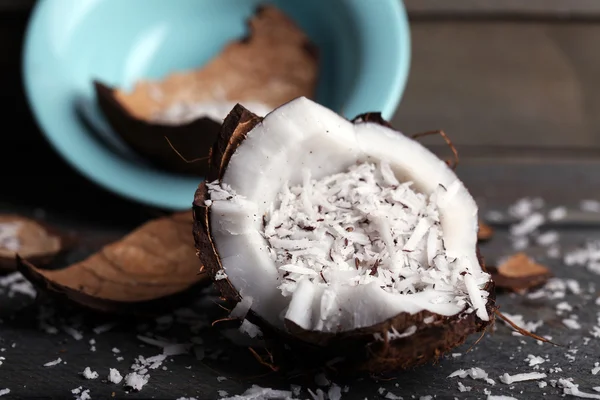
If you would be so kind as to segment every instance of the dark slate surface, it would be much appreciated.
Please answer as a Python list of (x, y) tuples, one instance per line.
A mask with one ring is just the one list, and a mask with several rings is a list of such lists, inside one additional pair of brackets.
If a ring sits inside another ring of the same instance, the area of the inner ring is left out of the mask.
[[(415, 48), (411, 80), (394, 124), (409, 131), (443, 127), (458, 132), (465, 157), (459, 172), (484, 209), (503, 209), (520, 196), (543, 196), (550, 205), (565, 204), (576, 210), (579, 199), (597, 197), (600, 180), (600, 166), (596, 153), (598, 137), (593, 128), (599, 105), (593, 71), (597, 56), (593, 39), (599, 30), (595, 24), (512, 23), (499, 21), (489, 23), (447, 21), (439, 24), (429, 22), (413, 24)], [(178, 355), (164, 363), (168, 370), (153, 370), (148, 384), (140, 393), (126, 393), (123, 386), (104, 382), (109, 367), (118, 369), (124, 376), (137, 355), (154, 356), (161, 351), (138, 340), (135, 335), (157, 330), (153, 320), (120, 320), (112, 330), (97, 336), (91, 329), (113, 318), (72, 309), (58, 309), (52, 321), (80, 324), (84, 339), (78, 340), (62, 332), (51, 336), (38, 329), (40, 314), (51, 307), (47, 298), (10, 297), (5, 293), (0, 298), (0, 355), (6, 358), (0, 368), (0, 388), (11, 388), (10, 398), (72, 398), (71, 389), (81, 386), (90, 389), (91, 398), (135, 398), (175, 399), (184, 396), (216, 400), (219, 389), (237, 395), (253, 384), (287, 389), (290, 381), (261, 367), (244, 347), (233, 346), (213, 328), (191, 334), (189, 325), (171, 327), (158, 334), (184, 341), (192, 335), (203, 337), (205, 356), (200, 362), (195, 355)], [(5, 125), (0, 136), (2, 183), (0, 187), (0, 211), (42, 216), (59, 227), (77, 232), (83, 241), (71, 260), (81, 257), (162, 212), (127, 202), (101, 190), (74, 172), (53, 152), (40, 135), (25, 104), (19, 79), (19, 54), (23, 29), (28, 16), (26, 8), (1, 14), (0, 34), (0, 82)], [(566, 299), (575, 307), (583, 327), (576, 331), (565, 329), (554, 311), (557, 300), (532, 300), (522, 296), (499, 295), (498, 302), (504, 312), (523, 315), (525, 320), (544, 319), (544, 325), (538, 331), (567, 347), (540, 346), (533, 340), (516, 337), (502, 324), (467, 354), (468, 344), (456, 350), (464, 355), (446, 358), (439, 364), (396, 374), (389, 380), (362, 379), (336, 383), (351, 386), (344, 399), (380, 399), (380, 386), (406, 398), (432, 395), (439, 399), (485, 398), (483, 389), (491, 389), (493, 394), (509, 394), (520, 399), (562, 398), (562, 390), (549, 387), (542, 390), (534, 382), (516, 383), (513, 390), (497, 381), (499, 374), (531, 371), (523, 360), (529, 354), (550, 356), (544, 367), (560, 366), (564, 371), (549, 378), (572, 377), (587, 393), (600, 384), (600, 378), (589, 373), (594, 363), (600, 360), (600, 345), (597, 338), (583, 345), (600, 307), (593, 304), (596, 293), (587, 293), (585, 297), (568, 294)], [(598, 217), (573, 214), (567, 221), (552, 228), (560, 230), (563, 247), (570, 248), (592, 238), (600, 238)], [(475, 366), (485, 369), (498, 383), (494, 386), (467, 378), (460, 381), (474, 389), (463, 394), (458, 391), (456, 378), (446, 378), (454, 370)], [(580, 267), (566, 267), (558, 260), (548, 260), (556, 276), (577, 279), (586, 290), (589, 283), (600, 286), (600, 278)], [(506, 237), (506, 225), (500, 224), (498, 235), (481, 249), (490, 262), (513, 252)], [(205, 297), (192, 295), (186, 306), (193, 307), (210, 321), (222, 312), (210, 301), (194, 304)], [(501, 67), (498, 54), (515, 54), (523, 60), (535, 50), (535, 66), (528, 62)], [(79, 374), (87, 365), (102, 375), (98, 380), (84, 380)], [(295, 377), (295, 383), (315, 389), (312, 375)], [(68, 363), (52, 367), (42, 365), (59, 357)], [(569, 348), (578, 348), (573, 363), (564, 355)], [(118, 347), (124, 360), (119, 363), (111, 348)], [(583, 100), (562, 102), (565, 94)], [(96, 339), (96, 352), (90, 351), (89, 339)], [(540, 249), (528, 249), (530, 255), (544, 255)], [(445, 62), (434, 56), (447, 50)], [(513, 94), (519, 98), (519, 103), (512, 102)], [(229, 378), (219, 383), (218, 376)]]
[[(30, 298), (18, 296), (9, 299), (5, 294), (2, 298), (0, 334), (0, 356), (6, 357), (0, 369), (0, 388), (9, 387), (14, 398), (57, 398), (70, 396), (70, 390), (80, 386), (90, 389), (92, 398), (105, 398), (114, 392), (116, 397), (174, 399), (184, 396), (194, 396), (200, 399), (218, 398), (218, 390), (224, 390), (231, 394), (241, 393), (253, 384), (270, 387), (289, 388), (289, 377), (271, 373), (255, 361), (246, 348), (234, 345), (216, 329), (202, 328), (199, 333), (191, 332), (189, 326), (178, 324), (163, 330), (153, 319), (122, 320), (78, 310), (59, 308), (49, 322), (60, 327), (62, 322), (80, 327), (84, 339), (78, 340), (63, 332), (52, 335), (39, 330), (39, 315), (53, 303), (43, 298), (35, 302)], [(566, 330), (554, 309), (559, 300), (529, 299), (525, 296), (499, 294), (498, 302), (503, 312), (523, 315), (526, 321), (542, 319), (545, 323), (536, 333), (552, 336), (554, 341), (567, 347), (554, 347), (548, 344), (540, 345), (534, 340), (511, 335), (510, 329), (501, 324), (467, 354), (470, 343), (455, 350), (463, 356), (445, 358), (439, 365), (422, 367), (379, 380), (368, 378), (346, 382), (337, 379), (337, 384), (350, 386), (350, 392), (342, 398), (353, 399), (379, 399), (378, 389), (382, 387), (404, 397), (434, 395), (438, 398), (486, 398), (483, 389), (491, 389), (493, 394), (509, 394), (521, 399), (539, 398), (545, 392), (547, 398), (559, 398), (563, 391), (549, 387), (541, 390), (534, 381), (505, 385), (497, 380), (501, 374), (533, 371), (524, 360), (529, 353), (550, 358), (542, 367), (561, 367), (563, 372), (551, 374), (548, 379), (573, 377), (583, 390), (598, 386), (598, 378), (590, 373), (594, 363), (600, 360), (600, 340), (592, 339), (584, 347), (583, 340), (596, 321), (595, 288), (589, 293), (589, 284), (600, 285), (600, 277), (581, 267), (565, 267), (561, 261), (546, 260), (544, 249), (533, 247), (527, 253), (549, 264), (558, 277), (576, 279), (585, 291), (583, 295), (567, 294), (566, 300), (574, 307), (582, 325), (582, 330)], [(123, 386), (105, 383), (108, 368), (117, 368), (124, 376), (137, 355), (150, 356), (159, 354), (160, 350), (137, 339), (138, 334), (155, 334), (184, 342), (196, 334), (204, 339), (205, 358), (199, 361), (193, 354), (170, 357), (164, 364), (168, 369), (152, 371), (148, 385), (140, 393), (126, 393)], [(81, 232), (84, 245), (75, 258), (120, 235), (137, 222), (137, 215), (131, 216), (126, 204), (116, 201), (108, 204), (117, 222), (107, 223), (73, 221), (64, 214), (48, 211), (47, 218), (60, 226)], [(598, 230), (574, 219), (564, 226), (547, 227), (561, 232), (561, 248), (574, 248), (587, 240), (600, 237)], [(474, 366), (482, 368), (498, 383), (493, 387), (482, 381), (461, 380), (465, 385), (474, 387), (471, 392), (459, 393), (456, 378), (448, 379), (450, 372)], [(182, 307), (190, 307), (206, 317), (200, 319), (207, 323), (223, 315), (223, 311), (197, 289), (189, 301), (182, 302)], [(505, 226), (499, 224), (496, 238), (483, 246), (483, 254), (491, 262), (512, 253)], [(487, 186), (476, 186), (482, 167), (468, 164), (462, 167), (463, 175), (477, 197), (486, 192)], [(523, 195), (545, 194), (541, 187), (520, 185), (496, 188), (513, 192), (504, 196), (515, 199)], [(314, 373), (294, 378), (293, 382), (315, 390)], [(79, 373), (87, 366), (100, 373), (100, 380), (84, 380)], [(112, 321), (119, 322), (111, 331), (96, 335), (91, 328)], [(549, 205), (567, 204), (576, 207), (578, 198), (566, 203), (546, 196)], [(575, 193), (575, 187), (568, 180), (560, 183), (564, 189), (560, 193)], [(68, 363), (52, 367), (43, 367), (44, 363), (60, 357)], [(573, 363), (564, 354), (569, 349), (578, 349)], [(491, 207), (505, 209), (508, 203), (503, 197)], [(503, 165), (489, 165), (482, 170), (507, 170)], [(90, 351), (89, 341), (96, 339), (96, 352)], [(533, 167), (521, 166), (520, 171), (531, 174)], [(120, 348), (121, 353), (113, 355), (112, 347)], [(90, 187), (88, 194), (101, 194)], [(122, 362), (115, 361), (117, 356), (125, 357)], [(221, 382), (217, 381), (219, 376), (229, 377)], [(567, 168), (556, 169), (557, 176)], [(215, 352), (223, 350), (223, 354), (213, 357)]]

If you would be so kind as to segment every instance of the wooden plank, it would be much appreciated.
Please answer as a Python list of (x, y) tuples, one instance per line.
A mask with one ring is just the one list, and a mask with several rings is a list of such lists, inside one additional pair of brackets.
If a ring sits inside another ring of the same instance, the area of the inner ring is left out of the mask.
[[(414, 22), (411, 27), (413, 44), (411, 72), (403, 100), (393, 120), (394, 125), (408, 134), (433, 129), (444, 129), (457, 145), (539, 148), (560, 150), (567, 148), (589, 151), (600, 148), (600, 53), (596, 50), (600, 39), (600, 25), (579, 23), (548, 23), (449, 21), (445, 22)], [(436, 139), (430, 138), (428, 143), (434, 143)]]
[(403, 0), (408, 12), (413, 16), (446, 16), (450, 17), (465, 16), (475, 17), (480, 16), (506, 15), (526, 17), (556, 17), (560, 18), (571, 17), (588, 18), (600, 16), (600, 3), (596, 0), (482, 0)]

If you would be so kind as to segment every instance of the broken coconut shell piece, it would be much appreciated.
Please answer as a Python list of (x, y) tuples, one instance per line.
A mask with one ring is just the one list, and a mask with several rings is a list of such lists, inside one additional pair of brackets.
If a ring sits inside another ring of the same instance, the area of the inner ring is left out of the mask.
[(32, 219), (16, 215), (8, 214), (10, 215), (0, 215), (0, 271), (5, 270), (13, 270), (17, 269), (16, 255), (26, 258), (39, 265), (44, 265), (50, 263), (57, 255), (68, 247), (71, 241), (64, 235), (52, 228)]
[(129, 94), (121, 89), (111, 88), (99, 82), (95, 82), (96, 95), (100, 108), (112, 127), (132, 149), (158, 166), (176, 172), (204, 175), (207, 162), (185, 162), (204, 157), (215, 140), (223, 120), (235, 103), (241, 103), (254, 112), (264, 115), (274, 108), (299, 96), (313, 97), (318, 77), (318, 51), (298, 26), (280, 10), (271, 6), (259, 8), (249, 22), (250, 31), (248, 37), (228, 44), (214, 59), (200, 69), (172, 74), (161, 81), (140, 81)]
[(496, 287), (517, 292), (526, 290), (540, 286), (546, 283), (552, 275), (551, 271), (546, 267), (535, 262), (524, 253), (520, 252), (510, 257), (498, 267), (487, 267), (496, 285)]
[(382, 124), (371, 114), (359, 117), (352, 122), (305, 98), (298, 98), (274, 110), (263, 119), (237, 105), (225, 120), (221, 133), (211, 152), (209, 174), (197, 190), (194, 201), (194, 232), (200, 259), (224, 297), (244, 306), (255, 323), (282, 334), (292, 342), (300, 342), (318, 349), (319, 353), (343, 357), (356, 371), (380, 372), (427, 363), (460, 344), (472, 333), (483, 330), (493, 322), (495, 307), (493, 285), (490, 275), (484, 272), (477, 250), (477, 206), (470, 194), (448, 165), (416, 141)]
[(493, 236), (494, 235), (494, 231), (492, 227), (481, 221), (479, 221), (478, 224), (478, 231), (477, 236), (479, 241), (486, 241), (490, 240)]
[(124, 313), (135, 312), (149, 302), (179, 293), (205, 279), (205, 274), (199, 274), (199, 264), (191, 235), (192, 221), (191, 212), (185, 212), (147, 222), (120, 240), (108, 245), (86, 259), (70, 266), (59, 270), (40, 269), (26, 259), (19, 259), (19, 271), (36, 286), (53, 294), (57, 294), (86, 307), (101, 311)]

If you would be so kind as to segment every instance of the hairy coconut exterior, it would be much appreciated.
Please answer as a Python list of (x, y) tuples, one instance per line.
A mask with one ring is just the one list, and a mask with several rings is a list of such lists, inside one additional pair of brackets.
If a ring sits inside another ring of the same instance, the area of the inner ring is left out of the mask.
[(213, 280), (214, 284), (218, 288), (225, 299), (237, 302), (241, 300), (240, 295), (228, 279), (214, 280), (215, 275), (223, 268), (210, 231), (210, 207), (206, 206), (205, 202), (210, 199), (206, 183), (222, 178), (231, 157), (239, 146), (244, 140), (248, 132), (261, 122), (262, 118), (254, 114), (238, 104), (229, 114), (224, 121), (217, 140), (212, 147), (209, 153), (209, 162), (206, 180), (201, 183), (195, 194), (193, 205), (193, 213), (194, 217), (193, 232), (198, 255), (202, 263), (203, 269)]
[[(320, 361), (342, 356), (344, 360), (340, 368), (336, 365), (337, 372), (352, 373), (360, 372), (381, 373), (393, 370), (404, 369), (435, 361), (443, 354), (463, 343), (471, 334), (485, 330), (493, 322), (496, 308), (494, 286), (490, 280), (485, 289), (489, 294), (486, 309), (491, 320), (485, 321), (478, 318), (475, 312), (467, 313), (467, 308), (453, 316), (447, 317), (425, 311), (414, 314), (402, 313), (381, 323), (372, 326), (339, 333), (328, 333), (306, 330), (289, 321), (285, 321), (286, 332), (277, 332), (271, 327), (266, 326), (266, 332), (276, 333), (284, 336), (284, 342), (294, 348), (302, 349), (310, 357), (314, 357)], [(210, 220), (210, 207), (204, 203), (211, 198), (204, 181), (196, 191), (193, 205), (194, 213), (194, 235), (199, 257), (205, 270), (221, 293), (224, 299), (234, 302), (242, 300), (240, 294), (227, 278), (215, 280), (215, 275), (223, 269), (217, 249), (212, 239)], [(237, 105), (227, 117), (220, 132), (218, 140), (213, 146), (209, 158), (209, 171), (206, 180), (210, 182), (222, 178), (231, 157), (249, 133), (263, 119), (246, 110), (242, 105)], [(390, 128), (389, 122), (383, 120), (380, 113), (368, 113), (357, 116), (352, 123), (375, 122)], [(395, 339), (390, 335), (394, 330), (400, 334), (415, 325), (416, 331), (409, 336)], [(250, 318), (259, 324), (265, 321), (250, 312)], [(478, 249), (477, 249), (481, 269), (486, 270)]]

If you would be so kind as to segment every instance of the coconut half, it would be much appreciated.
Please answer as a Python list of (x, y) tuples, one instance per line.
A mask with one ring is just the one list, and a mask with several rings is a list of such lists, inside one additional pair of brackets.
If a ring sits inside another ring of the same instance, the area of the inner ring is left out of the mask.
[(138, 82), (130, 92), (108, 86), (100, 82), (94, 82), (96, 96), (101, 110), (115, 132), (135, 151), (156, 165), (171, 171), (204, 175), (206, 163), (187, 163), (182, 159), (191, 160), (204, 157), (217, 135), (223, 120), (236, 103), (241, 103), (257, 114), (264, 115), (274, 108), (299, 96), (312, 97), (315, 93), (319, 70), (318, 49), (294, 21), (275, 6), (260, 7), (248, 22), (249, 28), (247, 37), (228, 43), (219, 54), (198, 69), (176, 72), (158, 81), (143, 80)]
[(478, 219), (476, 202), (449, 166), (416, 141), (394, 130), (376, 114), (364, 114), (351, 122), (307, 98), (298, 98), (274, 110), (263, 119), (238, 105), (225, 120), (221, 133), (211, 152), (209, 174), (197, 191), (194, 202), (196, 243), (203, 265), (226, 298), (239, 302), (259, 320), (278, 331), (325, 349), (335, 349), (345, 357), (360, 360), (360, 368), (375, 371), (409, 367), (432, 360), (464, 341), (469, 334), (483, 329), (492, 322), (495, 310), (492, 280), (484, 270), (477, 248)]

